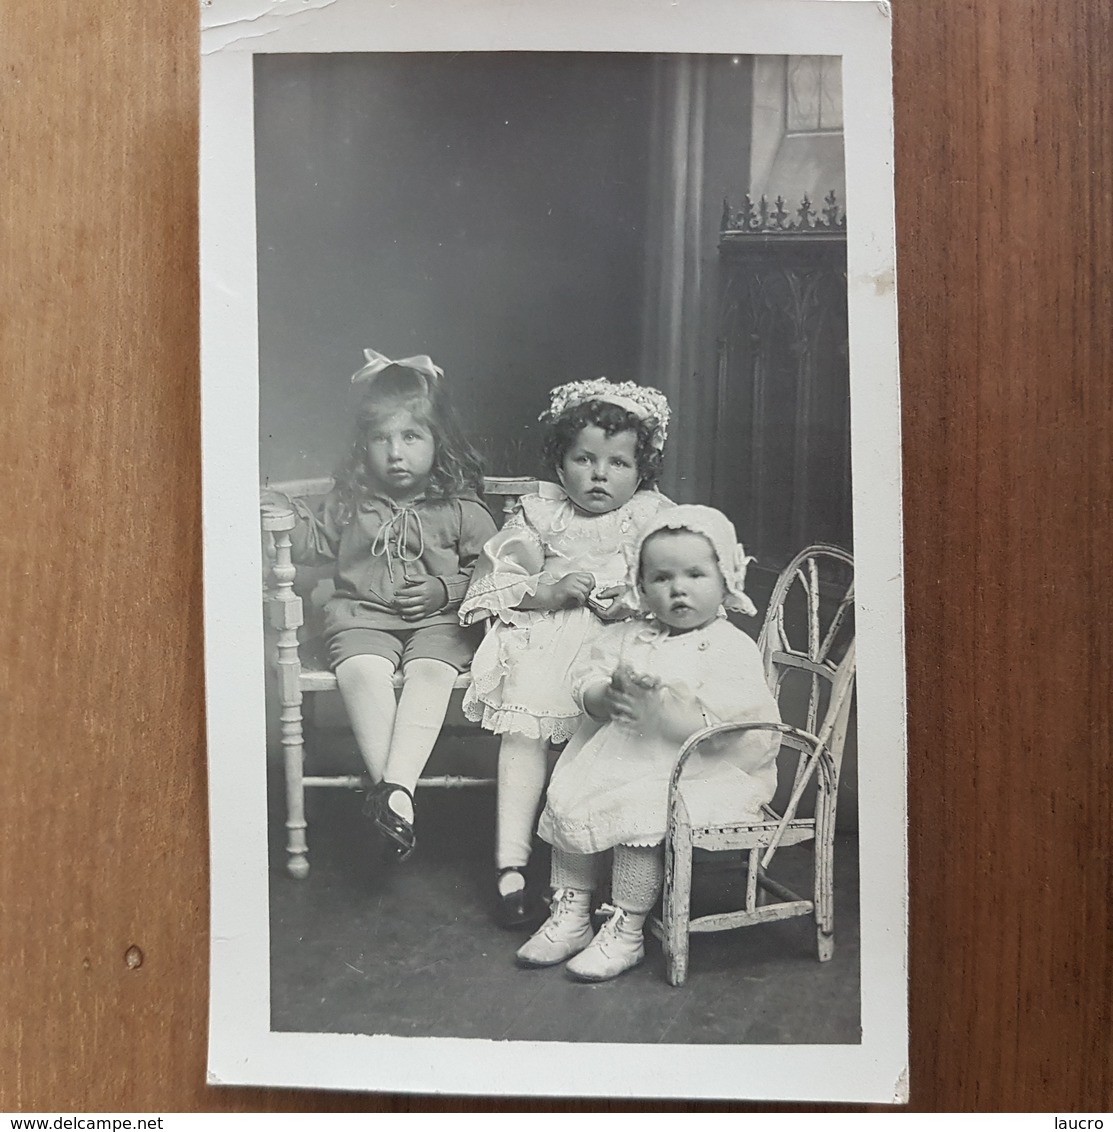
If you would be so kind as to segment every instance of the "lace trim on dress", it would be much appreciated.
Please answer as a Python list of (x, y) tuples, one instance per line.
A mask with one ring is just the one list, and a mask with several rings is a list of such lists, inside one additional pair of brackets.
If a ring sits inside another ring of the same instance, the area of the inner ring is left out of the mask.
[(576, 821), (558, 816), (546, 801), (542, 815), (542, 823), (548, 824), (554, 832), (562, 833), (575, 845), (593, 847), (582, 851), (601, 852), (620, 844), (642, 847), (650, 847), (662, 844), (667, 832), (663, 829), (658, 832), (633, 832), (630, 828), (634, 821), (629, 814), (610, 820), (598, 817), (593, 821)]
[[(528, 596), (533, 596), (540, 581), (542, 575), (526, 576), (504, 574), (493, 574), (477, 579), (471, 583), (468, 594), (469, 603), (473, 603), (479, 598), (492, 593), (523, 588)], [(517, 600), (522, 600), (520, 595)]]
[(567, 742), (575, 733), (582, 717), (539, 717), (522, 708), (513, 706), (494, 708), (478, 700), (464, 700), (463, 713), (471, 721), (480, 723), (484, 729), (498, 735), (509, 733), (520, 734), (530, 738), (547, 740), (556, 744)]
[(502, 655), (491, 669), (485, 672), (477, 670), (473, 667), (471, 684), (466, 693), (463, 705), (466, 711), (468, 704), (490, 694), (500, 687), (507, 673), (506, 659)]

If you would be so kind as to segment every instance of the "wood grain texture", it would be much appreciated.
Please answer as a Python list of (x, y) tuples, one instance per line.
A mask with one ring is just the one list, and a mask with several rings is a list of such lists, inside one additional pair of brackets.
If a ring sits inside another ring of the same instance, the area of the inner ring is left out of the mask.
[[(912, 1106), (919, 1109), (1096, 1110), (1113, 1108), (1113, 793), (1110, 788), (1111, 359), (1113, 228), (1113, 8), (1103, 0), (898, 0), (894, 11), (899, 265), (905, 439), (912, 855)], [(0, 793), (0, 1110), (474, 1109), (483, 1102), (206, 1088), (207, 881), (201, 649), (198, 382), (196, 10), (192, 4), (8, 0), (0, 9), (5, 190), (1, 197), (0, 311), (6, 402), (0, 422), (8, 498), (2, 545), (0, 656), (6, 782)], [(124, 962), (130, 946), (143, 950), (141, 967)]]

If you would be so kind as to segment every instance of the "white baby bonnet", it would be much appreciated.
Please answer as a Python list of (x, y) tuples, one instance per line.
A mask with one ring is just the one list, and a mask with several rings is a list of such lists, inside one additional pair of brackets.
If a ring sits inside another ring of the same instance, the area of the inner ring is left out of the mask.
[(754, 617), (758, 611), (744, 590), (746, 570), (752, 559), (746, 555), (731, 521), (719, 510), (703, 505), (683, 504), (660, 511), (642, 531), (638, 540), (627, 552), (628, 584), (630, 591), (638, 594), (644, 611), (645, 605), (638, 581), (640, 559), (643, 545), (650, 536), (662, 530), (684, 530), (704, 536), (712, 545), (728, 591), (723, 604), (725, 609)]

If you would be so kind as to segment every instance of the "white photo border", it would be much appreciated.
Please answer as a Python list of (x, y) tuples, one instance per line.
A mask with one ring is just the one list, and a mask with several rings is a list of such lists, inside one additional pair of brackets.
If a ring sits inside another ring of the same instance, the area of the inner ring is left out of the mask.
[[(205, 0), (202, 8), (201, 139), (202, 413), (205, 615), (212, 888), (209, 1082), (450, 1094), (714, 1098), (893, 1103), (907, 1101), (907, 832), (900, 428), (895, 280), (890, 8), (877, 0), (412, 0)], [(860, 1045), (608, 1045), (271, 1032), (270, 1013), (264, 659), (260, 608), (258, 335), (252, 63), (255, 52), (493, 51), (497, 50), (842, 55), (847, 199), (850, 212), (847, 247), (858, 663), (862, 1041)]]

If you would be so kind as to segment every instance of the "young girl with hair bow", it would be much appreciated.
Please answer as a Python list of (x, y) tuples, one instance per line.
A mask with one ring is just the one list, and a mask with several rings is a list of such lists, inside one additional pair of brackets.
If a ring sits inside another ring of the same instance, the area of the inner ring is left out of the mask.
[[(332, 668), (373, 786), (365, 805), (393, 860), (404, 860), (415, 847), (413, 790), (441, 729), (456, 677), (469, 668), (482, 630), (460, 626), (458, 612), (480, 552), (495, 531), (495, 523), (481, 499), (482, 475), (479, 458), (460, 430), (445, 386), (443, 371), (424, 355), (395, 361), (368, 349), (365, 364), (351, 379), (361, 395), (351, 448), (334, 476), (334, 488), (315, 510), (300, 500), (284, 500), (300, 517), (292, 536), (295, 562), (335, 565), (335, 592), (325, 606), (325, 636)], [(392, 681), (398, 668), (403, 674), (403, 690), (397, 702)]]

